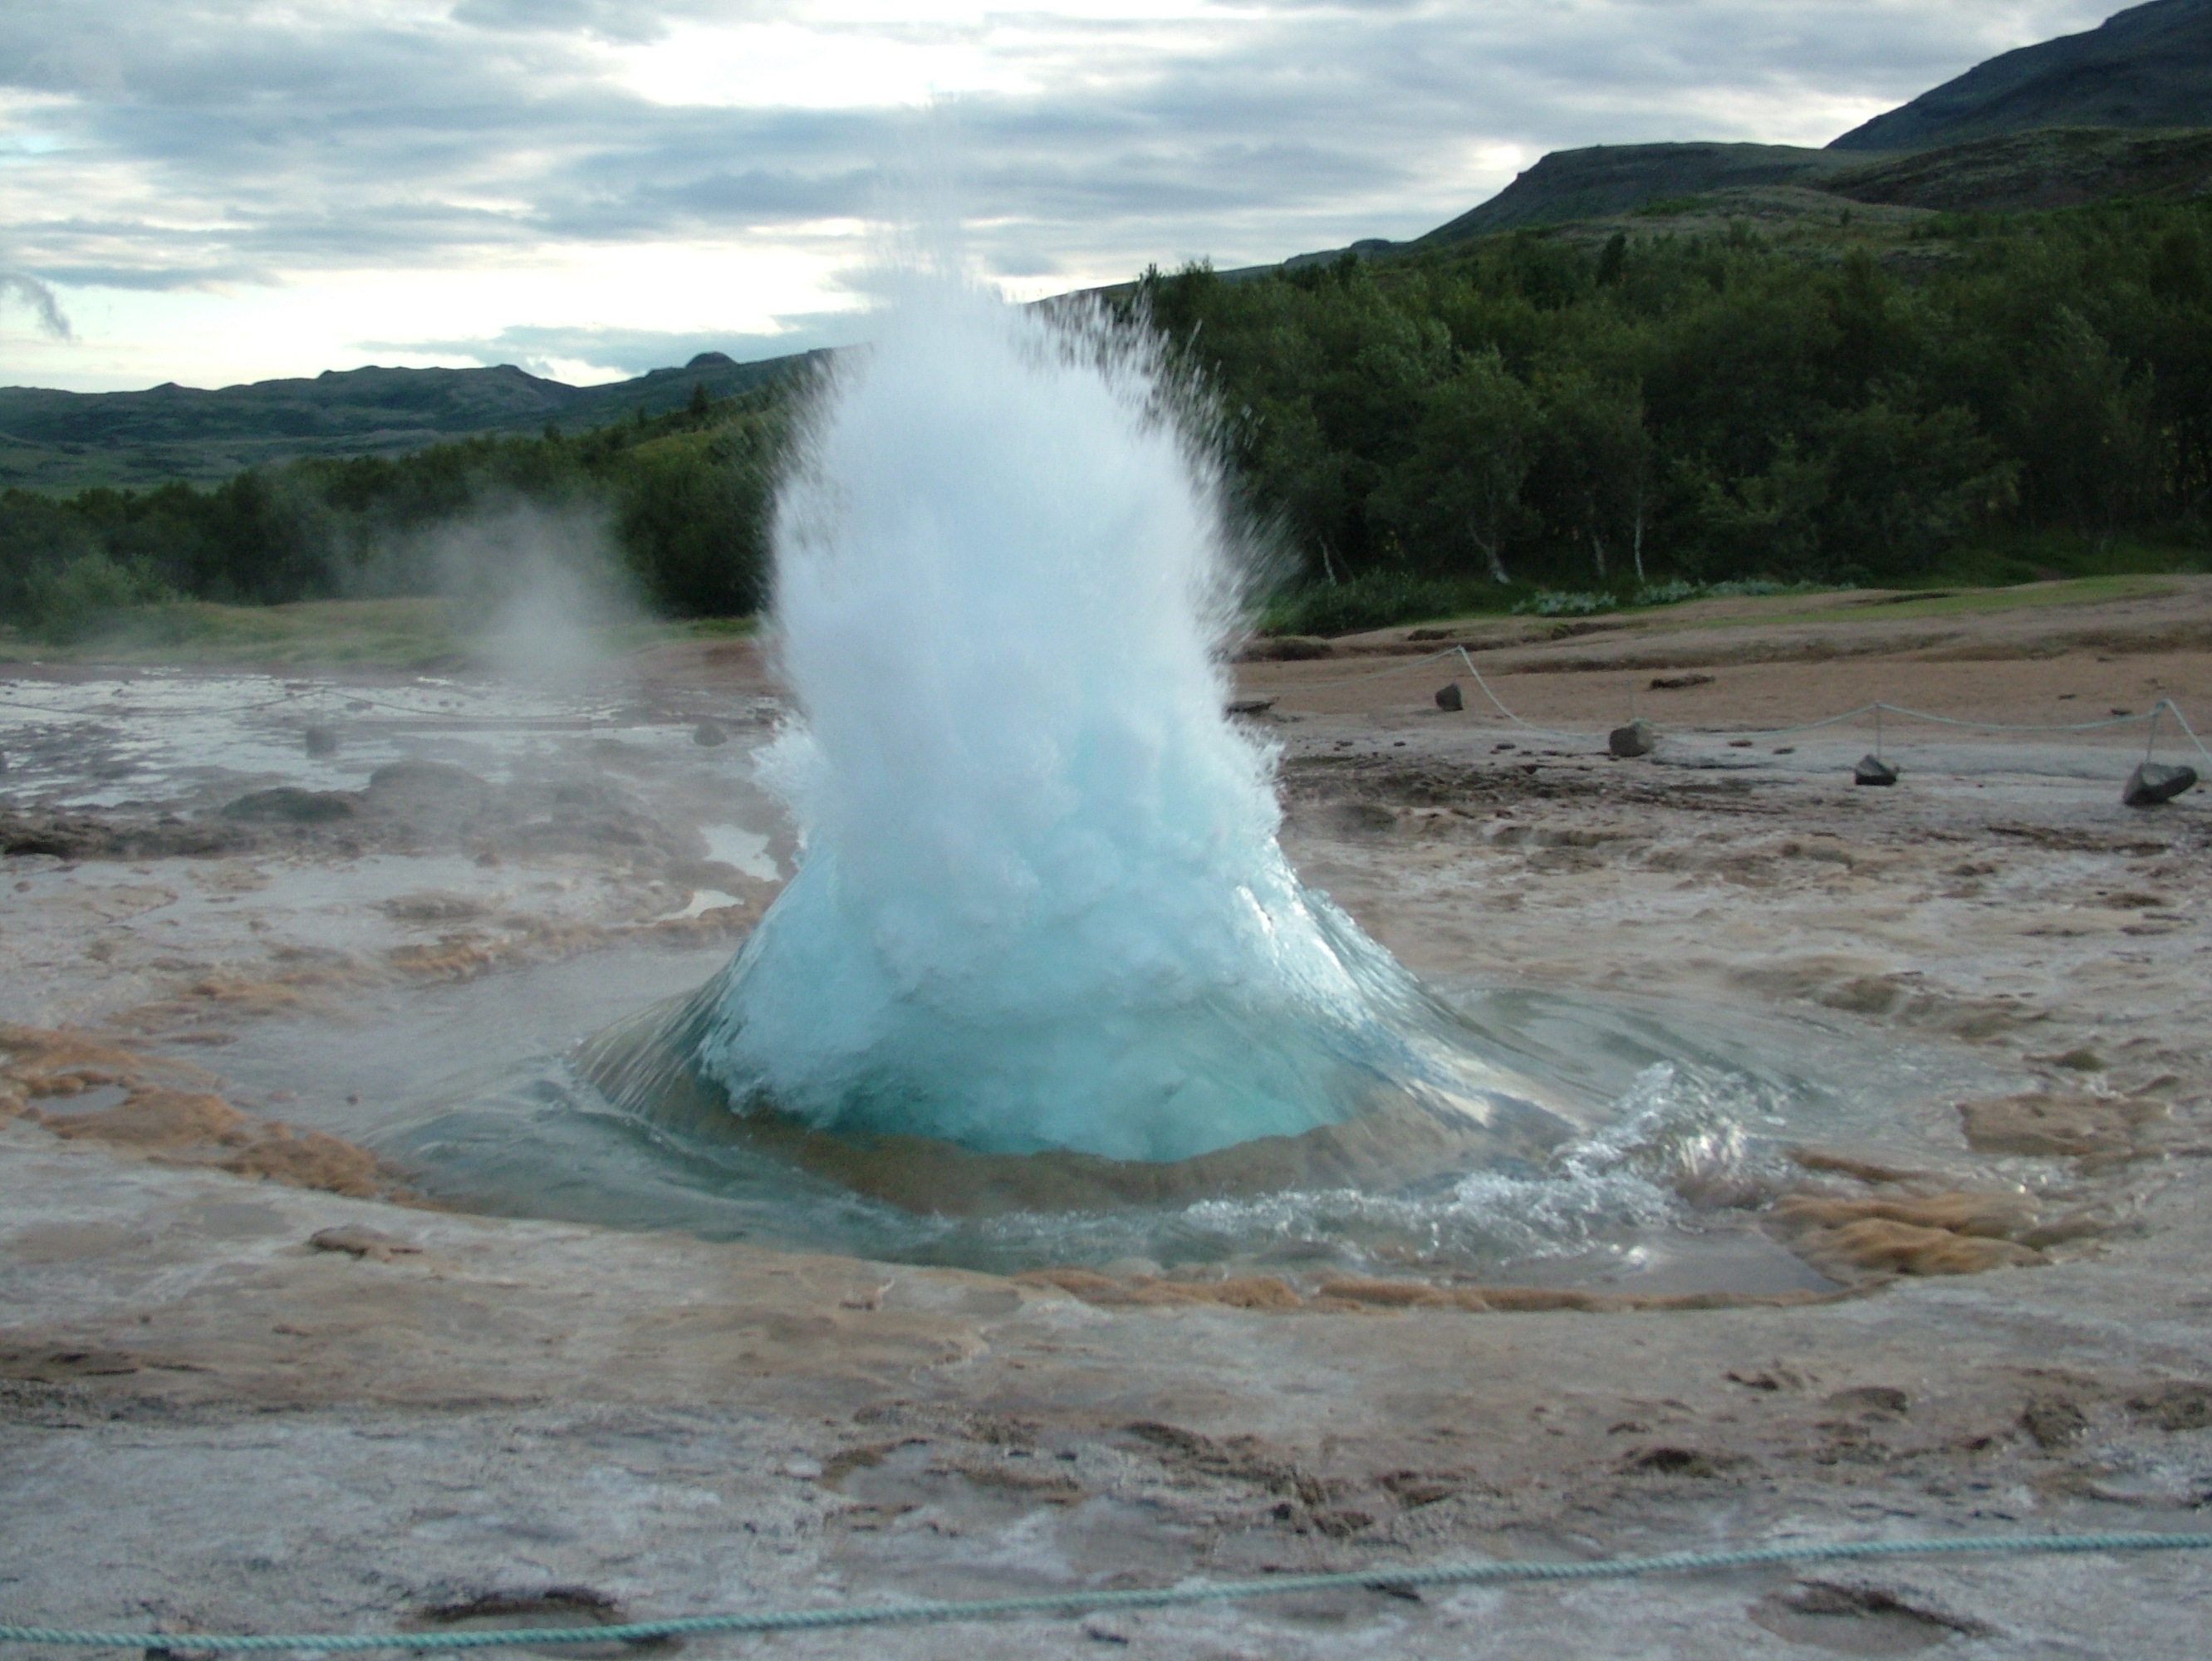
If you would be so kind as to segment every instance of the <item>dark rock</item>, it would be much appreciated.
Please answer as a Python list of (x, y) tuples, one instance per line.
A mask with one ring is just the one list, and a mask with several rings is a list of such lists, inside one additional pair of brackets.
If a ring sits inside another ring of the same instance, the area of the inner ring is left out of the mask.
[(1334, 646), (1328, 640), (1317, 637), (1287, 635), (1273, 637), (1260, 637), (1249, 641), (1237, 654), (1240, 661), (1296, 661), (1324, 658), (1334, 656)]
[(720, 747), (727, 742), (727, 731), (719, 724), (710, 718), (696, 724), (692, 736), (695, 744), (703, 747)]
[(1707, 1478), (1717, 1476), (1740, 1461), (1733, 1456), (1674, 1446), (1657, 1446), (1629, 1456), (1620, 1468), (1628, 1473)]
[(1696, 672), (1691, 672), (1675, 675), (1655, 676), (1650, 682), (1650, 689), (1656, 690), (1682, 689), (1711, 684), (1716, 677), (1709, 674)]
[(1272, 708), (1277, 700), (1273, 696), (1260, 696), (1234, 700), (1225, 706), (1226, 713), (1234, 716), (1250, 716), (1262, 713)]
[(2132, 1413), (2146, 1417), (2162, 1429), (2171, 1432), (2201, 1430), (2212, 1427), (2212, 1385), (2182, 1380), (2130, 1398), (2127, 1405)]
[(337, 755), (338, 748), (337, 734), (334, 729), (325, 725), (311, 724), (305, 730), (305, 751), (310, 757), (328, 757)]
[(249, 820), (282, 820), (297, 823), (325, 822), (354, 817), (358, 810), (356, 799), (347, 793), (313, 791), (295, 786), (280, 786), (246, 795), (227, 804), (221, 811), (225, 818)]
[(389, 1262), (399, 1256), (421, 1255), (422, 1246), (362, 1226), (350, 1225), (325, 1228), (312, 1235), (307, 1244), (313, 1250), (344, 1254), (380, 1262)]
[(2021, 1427), (2039, 1446), (2048, 1449), (2062, 1446), (2078, 1439), (2088, 1428), (2088, 1420), (2080, 1405), (2063, 1397), (2031, 1402), (2020, 1415)]
[(1439, 688), (1434, 694), (1435, 702), (1440, 709), (1449, 712), (1462, 711), (1464, 707), (1464, 696), (1459, 683), (1454, 681)]
[(209, 856), (236, 852), (256, 846), (259, 839), (254, 831), (238, 821), (187, 821), (167, 815), (153, 822), (132, 816), (108, 817), (63, 814), (37, 809), (26, 813), (0, 808), (0, 854), (46, 855), (66, 860)]
[(1897, 785), (1899, 775), (1896, 769), (1870, 753), (1862, 758), (1854, 768), (1854, 782), (1856, 785), (1887, 787)]
[(1617, 757), (1638, 757), (1650, 754), (1656, 744), (1656, 735), (1650, 724), (1639, 718), (1611, 731), (1608, 737), (1609, 753)]
[(2162, 804), (2192, 789), (2198, 782), (2198, 776), (2193, 768), (2147, 761), (2140, 765), (2130, 776), (2123, 791), (2123, 803), (2130, 807), (2142, 808)]
[(367, 788), (372, 795), (433, 796), (480, 792), (489, 788), (483, 779), (455, 765), (434, 761), (408, 759), (376, 769), (370, 776)]

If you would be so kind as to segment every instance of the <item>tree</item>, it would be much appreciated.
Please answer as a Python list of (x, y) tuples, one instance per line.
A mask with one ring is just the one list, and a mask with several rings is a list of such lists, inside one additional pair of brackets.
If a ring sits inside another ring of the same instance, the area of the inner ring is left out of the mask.
[(1534, 400), (1494, 351), (1465, 358), (1451, 375), (1431, 387), (1421, 400), (1412, 452), (1394, 470), (1373, 500), (1375, 510), (1391, 524), (1445, 554), (1472, 549), (1490, 579), (1502, 585), (1510, 580), (1503, 556), (1509, 543), (1533, 528), (1534, 517), (1522, 499), (1522, 488), (1532, 468), (1538, 422)]
[(1645, 427), (1641, 397), (1634, 386), (1574, 369), (1545, 375), (1535, 389), (1541, 412), (1542, 459), (1539, 469), (1550, 486), (1557, 529), (1589, 549), (1599, 580), (1608, 578), (1608, 548), (1626, 547), (1638, 582), (1644, 579), (1644, 541), (1650, 506), (1653, 446)]

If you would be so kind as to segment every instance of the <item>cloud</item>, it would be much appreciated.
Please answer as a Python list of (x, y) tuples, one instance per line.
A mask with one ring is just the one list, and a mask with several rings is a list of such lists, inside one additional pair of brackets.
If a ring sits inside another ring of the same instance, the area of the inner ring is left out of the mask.
[[(769, 254), (828, 267), (866, 252), (851, 221), (897, 210), (896, 176), (915, 148), (915, 106), (939, 94), (978, 266), (1023, 282), (1098, 280), (1202, 252), (1234, 265), (1372, 236), (1409, 237), (1467, 209), (1551, 148), (1698, 136), (1820, 142), (1999, 50), (2099, 21), (2094, 0), (1575, 0), (1535, 8), (1511, 0), (1198, 0), (1128, 9), (1091, 0), (1031, 0), (1008, 12), (884, 0), (462, 0), (442, 9), (412, 0), (334, 0), (278, 9), (252, 0), (78, 0), (0, 9), (0, 238), (29, 279), (151, 294), (258, 284), (312, 287), (332, 272), (483, 270), (623, 245), (726, 248), (736, 294)], [(615, 335), (655, 306), (640, 294), (635, 318), (596, 317)]]
[(49, 286), (23, 273), (0, 270), (0, 302), (12, 300), (32, 312), (39, 327), (49, 336), (65, 340), (72, 336), (70, 325)]
[(467, 361), (488, 366), (506, 363), (550, 379), (573, 379), (578, 368), (598, 372), (595, 379), (633, 378), (657, 368), (682, 366), (700, 352), (718, 351), (741, 363), (854, 343), (866, 334), (865, 312), (847, 311), (779, 318), (776, 332), (761, 333), (593, 326), (514, 325), (483, 338), (454, 337), (361, 343), (362, 350), (410, 357)]

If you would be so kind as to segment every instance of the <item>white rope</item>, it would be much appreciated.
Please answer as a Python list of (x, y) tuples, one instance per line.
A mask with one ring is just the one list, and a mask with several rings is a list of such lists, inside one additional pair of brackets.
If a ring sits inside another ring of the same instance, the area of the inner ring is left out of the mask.
[[(1387, 668), (1358, 675), (1338, 677), (1317, 682), (1302, 682), (1291, 689), (1301, 692), (1364, 682), (1402, 673), (1456, 654), (1465, 658), (1464, 648), (1454, 646), (1417, 658), (1402, 660)], [(1297, 659), (1259, 659), (1258, 662), (1290, 662)]]
[[(1960, 729), (2018, 733), (2039, 732), (2065, 733), (2104, 730), (2155, 720), (2160, 710), (2171, 712), (2206, 763), (2212, 766), (2212, 755), (2172, 699), (2163, 696), (2147, 711), (2083, 722), (2063, 723), (2016, 723), (1952, 717), (1876, 700), (1834, 715), (1807, 722), (1770, 727), (1730, 727), (1717, 730), (1715, 736), (1778, 737), (1823, 729), (1866, 716), (1887, 713)], [(1285, 690), (1302, 691), (1359, 683), (1415, 669), (1456, 655), (1468, 676), (1504, 719), (1531, 733), (1551, 738), (1595, 742), (1599, 734), (1544, 727), (1521, 717), (1501, 700), (1476, 666), (1464, 646), (1456, 645), (1389, 668), (1358, 676), (1299, 684)]]
[(1505, 718), (1528, 730), (1549, 737), (1580, 739), (1589, 738), (1594, 735), (1543, 728), (1525, 720), (1506, 706), (1490, 687), (1462, 646), (1454, 648), (1469, 675), (1484, 694)]

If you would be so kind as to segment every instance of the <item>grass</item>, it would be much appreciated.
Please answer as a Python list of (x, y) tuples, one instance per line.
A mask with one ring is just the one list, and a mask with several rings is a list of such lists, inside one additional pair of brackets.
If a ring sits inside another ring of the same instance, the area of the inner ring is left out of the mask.
[[(1856, 585), (1891, 591), (1929, 591), (1927, 602), (1880, 600), (1885, 615), (1921, 616), (2031, 605), (2085, 603), (2162, 592), (2158, 578), (2212, 571), (2212, 556), (2201, 546), (2114, 538), (2099, 541), (2057, 533), (1955, 550), (1935, 570), (1916, 577), (1833, 586), (1740, 581), (1705, 584), (1669, 579), (1609, 590), (1555, 591), (1522, 585), (1502, 586), (1472, 579), (1423, 577), (1399, 571), (1370, 571), (1337, 585), (1310, 584), (1273, 596), (1258, 621), (1262, 633), (1336, 635), (1391, 627), (1445, 623), (1509, 615), (1559, 618), (1644, 614), (1697, 600), (1777, 596), (1785, 587), (1799, 597), (1847, 591)], [(1756, 614), (1759, 621), (1816, 614), (1776, 608)], [(1820, 606), (1817, 615), (1833, 617), (1837, 606)]]
[[(87, 637), (63, 644), (17, 637), (13, 630), (0, 630), (0, 663), (57, 663), (204, 667), (340, 667), (421, 671), (465, 667), (483, 658), (483, 635), (459, 625), (449, 603), (435, 597), (391, 599), (314, 601), (274, 606), (234, 606), (186, 600), (144, 605), (118, 611)], [(631, 620), (586, 631), (601, 648), (614, 655), (685, 640), (734, 638), (752, 633), (754, 619), (682, 621)]]
[(1753, 617), (1718, 621), (1765, 624), (1812, 620), (1833, 621), (1843, 615), (1912, 620), (1954, 615), (1975, 615), (2157, 597), (2177, 591), (2172, 580), (2150, 574), (2117, 574), (2038, 582), (2033, 585), (1931, 591), (1923, 598), (1893, 599), (1886, 597), (1855, 606), (1850, 602), (1792, 611), (1770, 611)]

